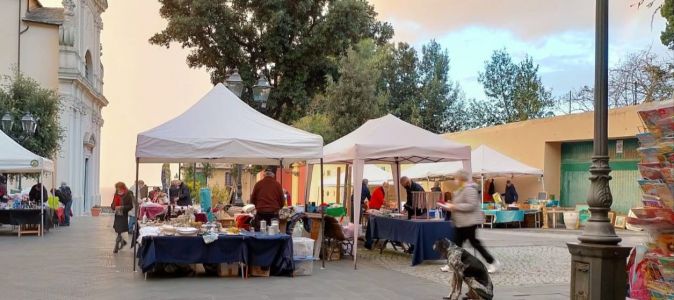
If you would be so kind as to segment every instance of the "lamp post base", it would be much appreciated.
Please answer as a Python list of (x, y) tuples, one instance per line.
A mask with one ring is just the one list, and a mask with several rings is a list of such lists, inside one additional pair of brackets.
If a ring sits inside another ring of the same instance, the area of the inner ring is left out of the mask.
[(591, 244), (577, 243), (567, 243), (567, 246), (572, 256), (570, 295), (570, 299), (623, 300), (626, 298), (627, 290), (627, 284), (626, 259), (629, 255), (631, 248), (612, 245)]

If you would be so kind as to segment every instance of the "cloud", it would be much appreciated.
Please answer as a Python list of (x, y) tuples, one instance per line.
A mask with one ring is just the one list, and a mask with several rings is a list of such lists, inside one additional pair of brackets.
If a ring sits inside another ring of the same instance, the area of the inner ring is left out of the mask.
[[(449, 0), (430, 0), (413, 2), (405, 0), (370, 0), (379, 14), (379, 19), (392, 22), (394, 24), (406, 21), (416, 23), (424, 30), (420, 31), (415, 28), (396, 27), (396, 40), (414, 42), (444, 35), (449, 32), (473, 26), (492, 28), (498, 28), (509, 31), (519, 38), (525, 40), (534, 40), (553, 33), (571, 31), (583, 31), (594, 30), (595, 10), (595, 1), (585, 0), (473, 0), (467, 1)], [(620, 35), (637, 28), (649, 27), (653, 9), (630, 6), (638, 0), (621, 0), (610, 2), (610, 27), (619, 30), (614, 32)]]

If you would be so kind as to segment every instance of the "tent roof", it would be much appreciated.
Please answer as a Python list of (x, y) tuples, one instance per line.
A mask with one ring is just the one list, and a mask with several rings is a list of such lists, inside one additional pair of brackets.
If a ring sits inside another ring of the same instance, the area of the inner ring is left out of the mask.
[(54, 168), (54, 163), (50, 160), (39, 156), (26, 149), (4, 133), (5, 132), (0, 131), (0, 172), (5, 173), (37, 173), (44, 171), (53, 172)]
[(357, 129), (343, 137), (325, 146), (324, 151), (324, 163), (350, 163), (356, 159), (361, 159), (370, 164), (395, 162), (397, 158), (400, 163), (417, 163), (466, 160), (470, 160), (470, 147), (465, 145), (450, 141), (441, 136), (403, 121), (390, 114), (380, 118), (369, 120)]
[(311, 159), (316, 159), (322, 157), (323, 140), (321, 136), (309, 133), (284, 124), (268, 117), (247, 105), (222, 84), (218, 84), (195, 104), (181, 115), (155, 128), (139, 134), (137, 138), (136, 157), (143, 163), (225, 162), (247, 164), (278, 164), (282, 158), (284, 164)]
[[(473, 172), (473, 176), (486, 176), (490, 177), (532, 175), (542, 176), (544, 171), (529, 166), (523, 163), (505, 155), (485, 145), (482, 145), (471, 152), (471, 164)], [(421, 178), (451, 176), (463, 167), (462, 165), (455, 162), (449, 162), (445, 163), (440, 163), (422, 164), (416, 165), (402, 172), (404, 176), (412, 178)]]
[[(377, 185), (381, 184), (386, 181), (393, 181), (392, 174), (385, 171), (375, 165), (364, 165), (363, 179), (368, 179), (370, 185)], [(337, 179), (336, 175), (334, 176), (324, 178), (324, 186), (335, 186)], [(345, 172), (342, 172), (340, 176), (341, 178), (340, 182), (343, 186), (345, 183)]]

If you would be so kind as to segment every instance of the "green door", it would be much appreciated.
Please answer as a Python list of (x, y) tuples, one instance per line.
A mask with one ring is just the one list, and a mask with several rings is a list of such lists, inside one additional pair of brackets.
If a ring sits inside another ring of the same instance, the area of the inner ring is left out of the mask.
[[(637, 150), (639, 142), (635, 139), (624, 139), (623, 144), (623, 153), (616, 153), (616, 141), (609, 141), (609, 153), (612, 179), (610, 185), (613, 196), (612, 210), (624, 213), (628, 212), (630, 208), (640, 205), (641, 192), (636, 181), (640, 178), (637, 166), (639, 160)], [(591, 164), (592, 150), (592, 142), (562, 143), (561, 186), (560, 194), (561, 205), (565, 207), (573, 207), (577, 204), (586, 204), (588, 194), (590, 187), (589, 174), (589, 168)]]

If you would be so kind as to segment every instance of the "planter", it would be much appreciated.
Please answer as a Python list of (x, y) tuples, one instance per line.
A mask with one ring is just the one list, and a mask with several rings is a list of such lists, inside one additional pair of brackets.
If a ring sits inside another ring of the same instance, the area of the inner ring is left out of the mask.
[(568, 211), (570, 212), (565, 212), (563, 213), (563, 217), (566, 228), (567, 229), (576, 229), (576, 226), (578, 222), (578, 218), (579, 216), (578, 212), (574, 211)]
[(100, 207), (95, 207), (91, 208), (91, 214), (94, 218), (95, 217), (99, 216), (102, 210)]

